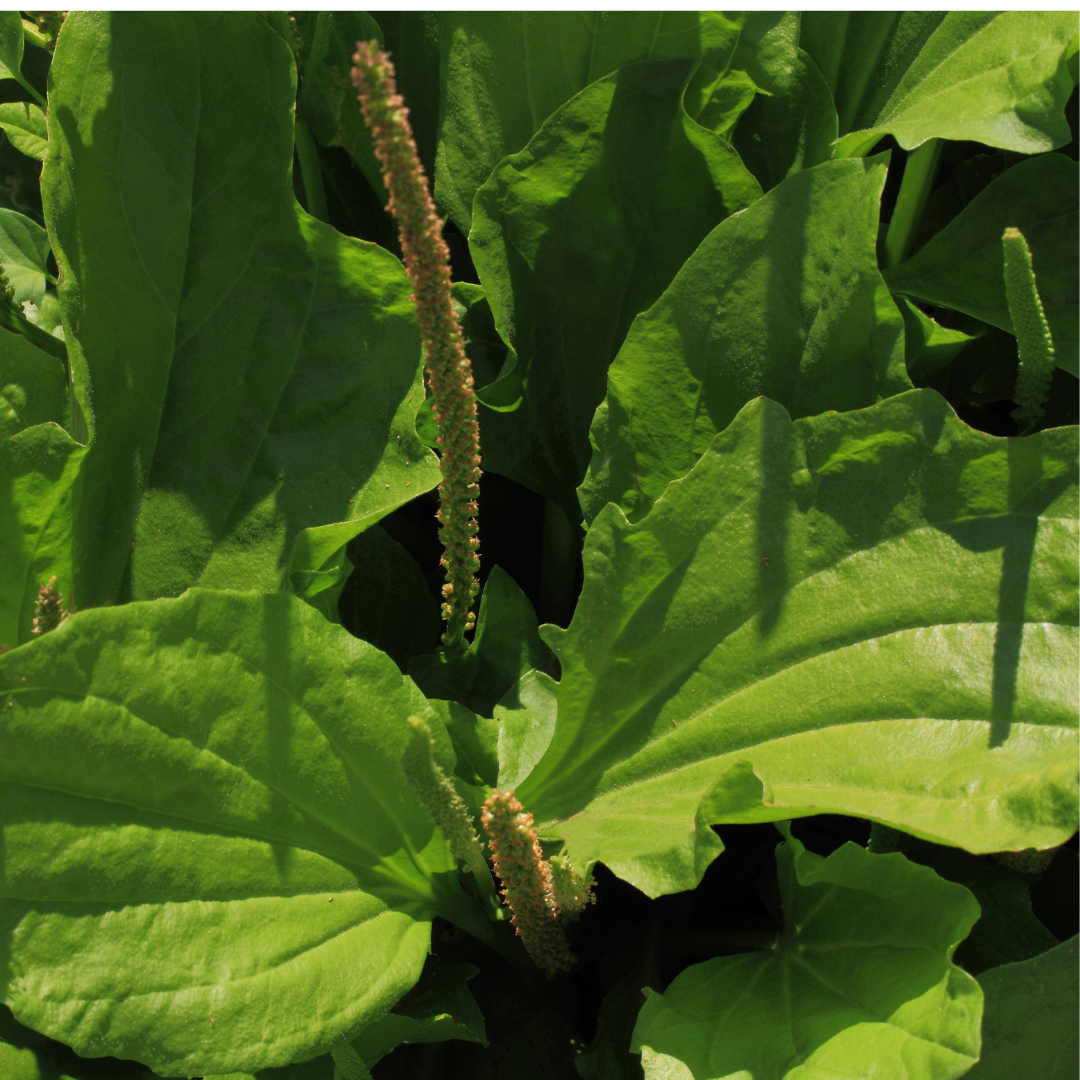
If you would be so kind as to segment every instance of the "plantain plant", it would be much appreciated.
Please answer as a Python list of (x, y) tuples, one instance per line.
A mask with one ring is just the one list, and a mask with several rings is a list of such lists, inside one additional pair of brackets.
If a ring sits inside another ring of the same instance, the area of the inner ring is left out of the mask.
[(1077, 750), (1077, 18), (1075, 12), (0, 13), (0, 584), (0, 1076), (13, 1080), (513, 1078), (798, 1080), (837, 1075), (915, 1080), (1075, 1075)]

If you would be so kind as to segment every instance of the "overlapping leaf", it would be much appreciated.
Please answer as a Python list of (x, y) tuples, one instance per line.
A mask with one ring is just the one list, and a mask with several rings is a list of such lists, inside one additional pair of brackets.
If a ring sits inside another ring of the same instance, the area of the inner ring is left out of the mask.
[(685, 474), (748, 400), (762, 394), (786, 406), (794, 416), (861, 407), (910, 387), (903, 365), (903, 320), (886, 292), (876, 262), (877, 223), (887, 161), (881, 158), (827, 163), (791, 177), (744, 212), (719, 224), (697, 249), (656, 304), (637, 318), (609, 372), (607, 397), (596, 412), (591, 431), (593, 457), (579, 496), (587, 522), (608, 502), (617, 502), (633, 521), (644, 515), (669, 481)]
[(589, 461), (588, 426), (604, 391), (605, 372), (636, 314), (652, 305), (696, 247), (715, 225), (759, 196), (760, 189), (729, 144), (689, 119), (681, 103), (689, 61), (640, 62), (593, 84), (550, 117), (524, 151), (503, 161), (476, 195), (470, 245), (499, 332), (514, 351), (524, 395), (520, 408), (508, 413), (483, 412), (482, 443), (488, 467), (558, 501), (574, 521), (578, 516), (575, 490)]
[(1078, 205), (1080, 194), (1077, 163), (1059, 154), (1047, 154), (1022, 162), (1007, 170), (974, 198), (969, 205), (912, 257), (884, 275), (892, 290), (938, 306), (956, 309), (1012, 333), (1003, 273), (1002, 233), (1006, 227), (1019, 227), (1031, 248), (1038, 287), (1054, 341), (1058, 365), (1076, 376), (1078, 369), (1078, 298), (1080, 279), (1075, 253), (1080, 240)]
[(842, 139), (835, 150), (838, 157), (865, 154), (884, 136), (890, 133), (904, 149), (911, 149), (931, 138), (970, 140), (1031, 155), (1068, 144), (1071, 136), (1063, 110), (1074, 85), (1066, 67), (1067, 48), (1076, 31), (1076, 20), (1072, 12), (951, 12), (815, 11), (804, 13), (800, 44), (814, 59), (834, 94)]
[(577, 866), (598, 859), (651, 895), (692, 888), (720, 845), (707, 823), (764, 821), (824, 812), (856, 814), (975, 852), (1061, 843), (1077, 828), (1077, 774), (1076, 429), (1057, 429), (1023, 440), (998, 440), (966, 427), (934, 391), (911, 391), (863, 411), (791, 421), (780, 406), (760, 399), (746, 407), (685, 478), (672, 483), (642, 522), (632, 525), (611, 505), (593, 521), (585, 546), (585, 585), (570, 629), (544, 631), (562, 666), (556, 730), (548, 750), (517, 794), (550, 836), (564, 836)]
[[(431, 917), (437, 910), (485, 937), (485, 925), (459, 891), (446, 845), (412, 795), (397, 763), (410, 735), (403, 719), (411, 713), (436, 719), (425, 699), (384, 654), (347, 634), (294, 596), (193, 590), (181, 598), (84, 612), (33, 643), (0, 657), (0, 809), (5, 837), (0, 914), (3, 995), (20, 1020), (89, 1056), (107, 1054), (138, 1059), (166, 1075), (258, 1069), (312, 1056), (388, 1009), (415, 982), (428, 949)], [(444, 734), (438, 750), (448, 768), (450, 748)]]
[(42, 179), (49, 223), (63, 277), (62, 300), (82, 413), (95, 424), (76, 499), (76, 592), (82, 605), (177, 594), (192, 584), (275, 589), (283, 578), (293, 537), (304, 528), (384, 513), (438, 482), (434, 458), (416, 439), (412, 421), (421, 400), (418, 338), (409, 285), (399, 262), (379, 248), (343, 237), (300, 211), (290, 188), (295, 77), (288, 46), (255, 13), (121, 13), (111, 15), (74, 14), (66, 23), (51, 71), (50, 152)]
[(639, 1016), (631, 1048), (640, 1050), (647, 1080), (729, 1080), (753, 1075), (754, 1080), (797, 1080), (804, 1077), (874, 1077), (883, 1080), (952, 1080), (967, 1073), (979, 1054), (982, 997), (977, 981), (950, 962), (954, 949), (980, 915), (971, 893), (897, 854), (875, 856), (850, 842), (826, 859), (808, 852), (791, 835), (776, 851), (785, 927), (774, 950), (716, 959), (689, 967), (662, 994), (649, 996)]
[[(574, 12), (503, 12), (481, 11), (441, 15), (441, 43), (446, 82), (440, 120), (436, 197), (440, 206), (466, 234), (471, 227), (474, 195), (503, 157), (520, 152), (550, 115), (588, 85), (622, 67), (647, 59), (708, 59), (691, 91), (690, 113), (712, 130), (732, 124), (758, 88), (771, 92), (779, 57), (794, 56), (798, 19), (782, 12), (756, 12), (728, 15), (715, 12), (668, 11)], [(736, 83), (734, 112), (724, 90)]]

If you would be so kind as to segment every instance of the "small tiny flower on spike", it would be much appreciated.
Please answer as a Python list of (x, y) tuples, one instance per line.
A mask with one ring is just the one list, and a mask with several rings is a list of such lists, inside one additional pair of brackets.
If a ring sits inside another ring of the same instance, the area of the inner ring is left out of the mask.
[(490, 838), (489, 845), (494, 854), (495, 869), (503, 884), (502, 894), (511, 910), (513, 923), (528, 953), (535, 963), (550, 976), (571, 969), (575, 960), (557, 918), (557, 909), (553, 893), (551, 867), (543, 858), (532, 816), (510, 792), (493, 791), (485, 802), (481, 821)]
[(595, 902), (591, 872), (585, 880), (578, 874), (568, 855), (558, 855), (549, 860), (551, 875), (553, 905), (556, 915), (573, 920), (577, 919), (588, 904)]
[(41, 635), (58, 627), (67, 614), (63, 609), (62, 596), (56, 587), (57, 579), (54, 574), (48, 582), (39, 588), (39, 593), (35, 606), (35, 615), (32, 625), (32, 634)]
[(443, 223), (437, 215), (401, 96), (396, 93), (393, 64), (374, 41), (358, 44), (352, 76), (390, 197), (387, 207), (397, 221), (405, 266), (412, 282), (426, 360), (426, 372), (439, 434), (437, 439), (442, 473), (438, 518), (444, 550), (442, 564), (446, 569), (443, 615), (448, 624), (442, 640), (445, 647), (456, 650), (464, 648), (463, 634), (474, 627), (475, 615), (470, 607), (480, 588), (476, 579), (479, 564), (476, 514), (480, 474), (479, 431), (471, 365), (465, 353), (461, 331), (452, 306), (449, 250), (442, 236)]

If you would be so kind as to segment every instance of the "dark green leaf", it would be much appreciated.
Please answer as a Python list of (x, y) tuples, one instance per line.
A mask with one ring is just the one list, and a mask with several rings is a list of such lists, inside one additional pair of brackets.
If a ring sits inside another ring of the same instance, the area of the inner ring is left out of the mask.
[[(441, 36), (446, 88), (440, 123), (436, 194), (439, 205), (465, 233), (471, 228), (474, 195), (503, 157), (521, 151), (550, 115), (585, 87), (620, 68), (645, 59), (706, 59), (705, 69), (691, 87), (690, 114), (709, 130), (730, 125), (750, 99), (743, 91), (751, 85), (771, 91), (770, 73), (778, 54), (794, 53), (797, 21), (781, 12), (754, 12), (729, 16), (714, 12), (667, 11), (567, 12), (504, 12), (482, 11), (441, 15)], [(733, 102), (729, 96), (733, 82), (739, 87)]]
[[(441, 626), (440, 605), (433, 596), (418, 564), (405, 548), (378, 526), (366, 530), (350, 543), (348, 563), (353, 569), (346, 582), (340, 605), (342, 620), (351, 632), (387, 653), (403, 671), (409, 670), (411, 658), (414, 663), (424, 658), (418, 654), (434, 653), (439, 645)], [(442, 696), (426, 691), (427, 696)]]
[(826, 163), (792, 176), (748, 209), (720, 224), (699, 246), (659, 301), (635, 321), (608, 374), (608, 396), (597, 411), (592, 425), (593, 459), (579, 495), (587, 522), (608, 502), (617, 502), (633, 521), (643, 516), (671, 479), (684, 475), (748, 400), (763, 394), (785, 405), (794, 416), (862, 407), (910, 387), (903, 363), (903, 322), (877, 271), (876, 244), (880, 197), (886, 171), (885, 157)]
[(1077, 940), (1076, 936), (1042, 955), (1021, 963), (1008, 964), (985, 972), (979, 979), (985, 998), (981, 1060), (968, 1075), (971, 1080), (1013, 1080), (1018, 1077), (1038, 1077), (1042, 1080), (1072, 1080), (1080, 1070), (1076, 1033), (1076, 1019), (1080, 1001), (1077, 973)]
[(361, 114), (356, 92), (350, 77), (353, 55), (359, 41), (382, 40), (381, 31), (373, 19), (364, 12), (323, 11), (318, 13), (310, 33), (302, 83), (297, 100), (298, 111), (322, 146), (342, 146), (361, 170), (373, 189), (385, 204), (388, 197), (381, 176), (381, 166), (375, 156), (369, 132)]
[(948, 329), (940, 325), (902, 295), (896, 300), (904, 319), (905, 335), (905, 359), (908, 375), (914, 382), (926, 379), (948, 365), (957, 354), (986, 330), (984, 325), (973, 335), (957, 329)]
[(1077, 817), (1076, 584), (1077, 430), (1056, 428), (1022, 440), (996, 439), (966, 427), (937, 393), (926, 390), (909, 392), (862, 411), (790, 421), (781, 406), (762, 400), (749, 403), (685, 478), (672, 483), (642, 522), (630, 526), (617, 506), (607, 506), (591, 525), (584, 552), (585, 584), (570, 629), (543, 631), (562, 666), (556, 730), (549, 749), (517, 793), (548, 835), (564, 837), (576, 866), (599, 860), (650, 895), (692, 888), (720, 847), (707, 823), (764, 821), (821, 813), (851, 813), (975, 852), (1052, 846), (1072, 835)]
[(97, 424), (79, 483), (75, 544), (76, 591), (83, 605), (176, 594), (195, 582), (235, 588), (277, 588), (284, 577), (293, 539), (303, 528), (380, 516), (438, 482), (436, 461), (414, 436), (414, 417), (422, 398), (417, 330), (409, 283), (398, 260), (371, 245), (345, 238), (299, 210), (290, 189), (294, 69), (289, 48), (256, 13), (121, 13), (110, 15), (73, 14), (66, 23), (51, 71), (50, 152), (42, 179), (56, 252), (63, 274), (62, 300), (81, 410)]
[(790, 68), (782, 70), (772, 93), (759, 95), (739, 121), (733, 142), (747, 167), (766, 192), (794, 173), (829, 160), (838, 134), (837, 117), (829, 89), (812, 58), (800, 48)]
[(1066, 65), (1066, 51), (1077, 25), (1072, 12), (845, 12), (815, 11), (804, 14), (800, 44), (814, 59), (833, 92), (842, 138), (835, 156), (854, 156), (868, 152), (884, 135), (891, 134), (904, 149), (911, 149), (934, 137), (973, 141), (1030, 154), (1061, 147), (1072, 139), (1063, 109), (1073, 87)]
[(0, 657), (0, 804), (6, 847), (0, 909), (3, 995), (21, 1021), (88, 1054), (113, 1054), (145, 1062), (166, 1075), (254, 1070), (317, 1054), (386, 1012), (416, 981), (428, 950), (431, 918), (436, 911), (485, 938), (487, 925), (461, 893), (446, 844), (411, 794), (398, 763), (410, 736), (406, 716), (428, 717), (444, 765), (454, 762), (438, 715), (386, 655), (349, 635), (293, 596), (192, 590), (179, 599), (82, 612), (40, 639)]
[(442, 652), (433, 655), (416, 657), (409, 666), (409, 673), (428, 697), (461, 702), (480, 715), (490, 717), (495, 706), (523, 675), (550, 662), (551, 652), (538, 636), (536, 615), (529, 600), (509, 575), (499, 567), (494, 566), (484, 586), (474, 640), (463, 655), (452, 655)]
[(1077, 204), (1080, 193), (1077, 163), (1061, 155), (1049, 154), (1019, 163), (1000, 175), (914, 256), (885, 275), (891, 289), (935, 305), (958, 310), (1012, 333), (1003, 273), (1002, 234), (1007, 226), (1021, 229), (1031, 248), (1039, 291), (1054, 340), (1058, 365), (1076, 376), (1078, 361), (1077, 296), (1080, 291), (1080, 276), (1075, 255), (1080, 238)]
[(589, 86), (549, 118), (524, 151), (503, 161), (477, 194), (470, 244), (499, 333), (514, 351), (525, 391), (521, 407), (510, 413), (482, 413), (482, 447), (488, 467), (560, 502), (573, 522), (579, 517), (575, 492), (589, 460), (588, 425), (603, 395), (606, 371), (635, 315), (653, 304), (694, 249), (715, 225), (759, 196), (760, 189), (728, 143), (690, 120), (680, 102), (689, 61), (643, 61)]
[(969, 1070), (979, 1054), (982, 995), (975, 979), (950, 962), (955, 948), (979, 915), (972, 894), (897, 854), (874, 855), (849, 842), (826, 859), (809, 852), (787, 832), (787, 843), (778, 848), (777, 857), (785, 927), (774, 950), (715, 959), (689, 967), (661, 994), (651, 994), (641, 1010), (631, 1046), (641, 1052), (646, 1080), (673, 1077), (702, 1080), (751, 1076), (756, 1080), (800, 1080), (804, 1077), (873, 1077), (877, 1080), (954, 1080)]

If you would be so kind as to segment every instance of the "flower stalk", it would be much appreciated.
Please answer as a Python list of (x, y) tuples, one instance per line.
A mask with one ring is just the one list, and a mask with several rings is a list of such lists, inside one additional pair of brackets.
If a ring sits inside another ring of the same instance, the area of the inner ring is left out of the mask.
[(352, 77), (390, 197), (387, 207), (397, 222), (406, 271), (412, 281), (426, 361), (426, 373), (438, 429), (441, 472), (439, 520), (447, 582), (443, 587), (443, 616), (448, 625), (442, 639), (445, 649), (459, 651), (465, 648), (464, 634), (476, 624), (472, 604), (480, 588), (475, 574), (479, 571), (477, 509), (481, 460), (477, 411), (471, 366), (452, 304), (449, 250), (442, 236), (443, 221), (438, 217), (408, 119), (408, 111), (396, 89), (394, 66), (375, 41), (358, 43)]
[(32, 634), (38, 636), (56, 629), (67, 615), (63, 608), (62, 595), (56, 587), (57, 583), (57, 578), (54, 574), (46, 584), (40, 586), (38, 596), (35, 605), (35, 614), (32, 625)]
[(570, 950), (561, 925), (557, 920), (559, 912), (554, 893), (551, 866), (543, 858), (533, 819), (511, 792), (493, 791), (485, 802), (481, 819), (493, 853), (495, 869), (503, 885), (501, 892), (512, 912), (512, 921), (530, 957), (549, 977), (572, 968), (575, 958)]

